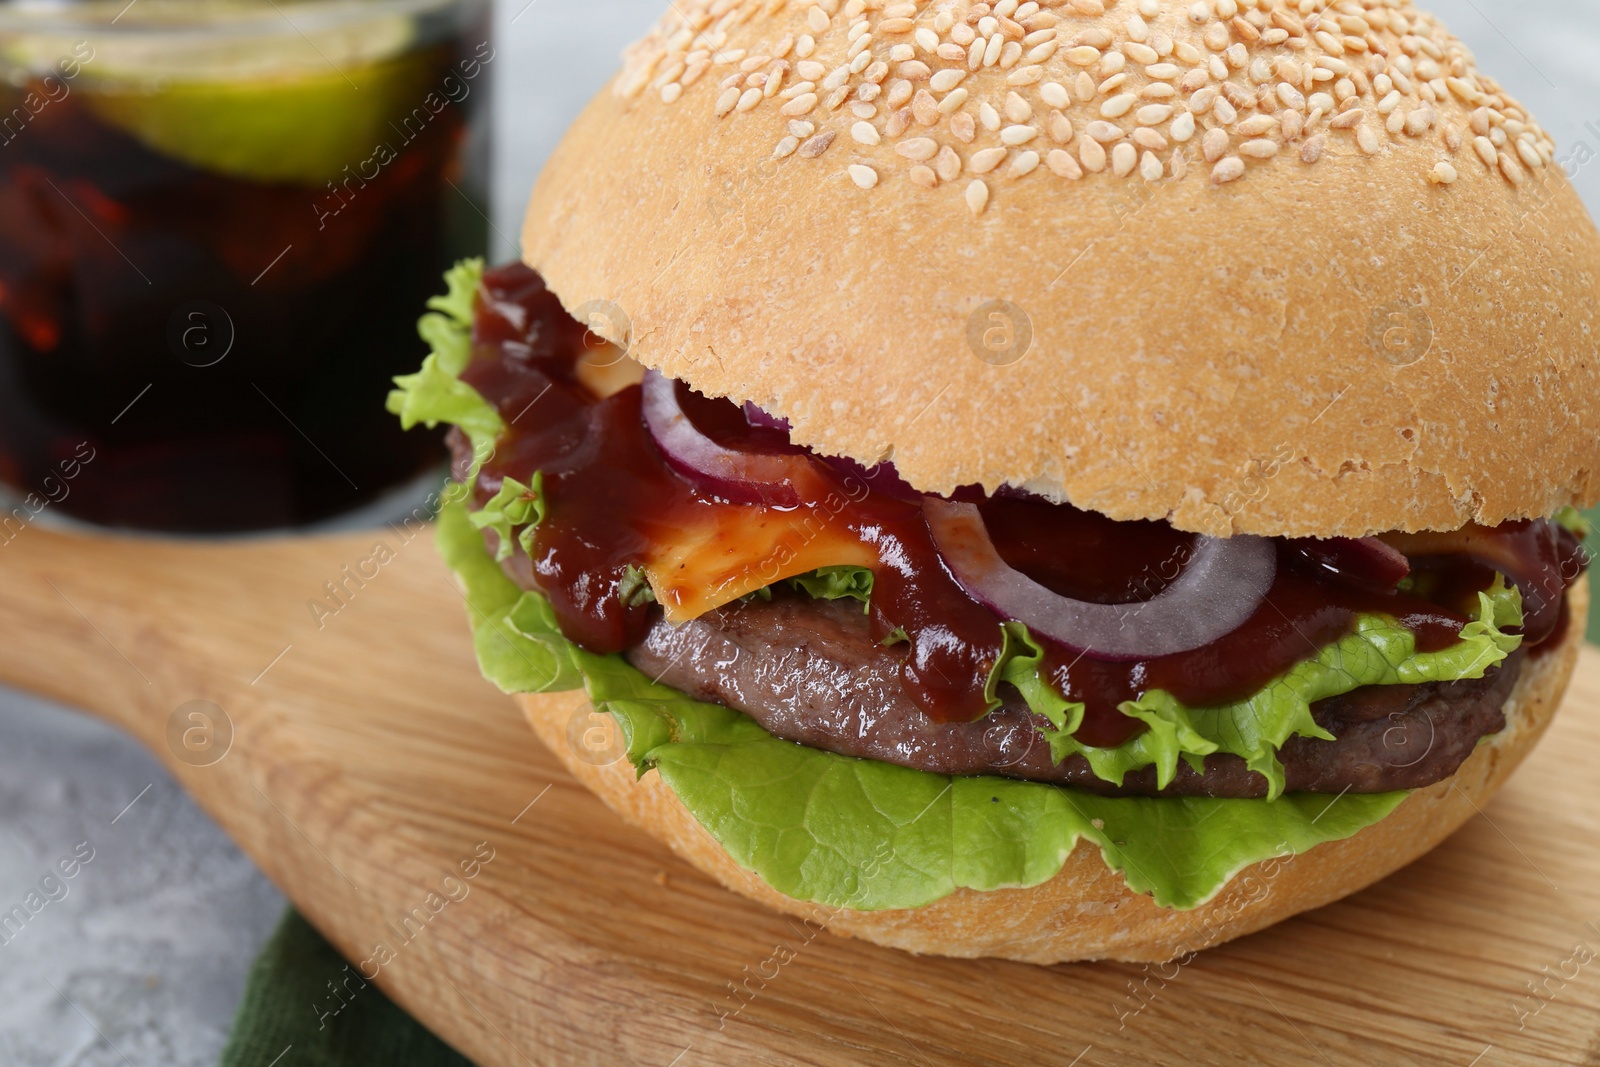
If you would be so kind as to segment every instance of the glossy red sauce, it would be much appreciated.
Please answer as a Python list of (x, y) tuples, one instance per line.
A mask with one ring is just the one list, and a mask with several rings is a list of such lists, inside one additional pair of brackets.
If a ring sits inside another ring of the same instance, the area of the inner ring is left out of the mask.
[[(713, 508), (773, 506), (727, 503), (699, 490), (668, 467), (644, 426), (638, 385), (601, 399), (581, 383), (575, 368), (586, 352), (585, 334), (529, 269), (512, 265), (488, 272), (479, 298), (472, 362), (462, 377), (500, 411), (509, 429), (479, 474), (478, 498), (493, 495), (506, 475), (525, 481), (541, 470), (547, 511), (530, 553), (533, 575), (568, 638), (597, 653), (619, 652), (638, 643), (660, 611), (654, 604), (625, 604), (621, 591), (627, 569)], [(1097, 746), (1119, 745), (1144, 727), (1116, 710), (1119, 703), (1160, 687), (1195, 707), (1240, 699), (1350, 630), (1358, 613), (1385, 613), (1413, 632), (1421, 650), (1441, 649), (1455, 640), (1496, 571), (1464, 555), (1419, 557), (1413, 594), (1377, 588), (1361, 574), (1345, 573), (1318, 544), (1277, 539), (1278, 573), (1259, 611), (1239, 628), (1201, 649), (1136, 662), (1107, 662), (1058, 646), (1047, 647), (1048, 674), (1062, 693), (1087, 705), (1079, 740)], [(915, 496), (889, 474), (811, 456), (809, 476), (783, 508), (797, 524), (821, 522), (843, 528), (878, 553), (870, 610), (873, 635), (906, 651), (901, 673), (908, 692), (929, 715), (941, 721), (972, 720), (986, 711), (982, 688), (1002, 647), (999, 617), (958, 587), (940, 560)], [(1160, 522), (1115, 522), (1096, 514), (1019, 495), (984, 499), (975, 495), (997, 549), (1008, 563), (1062, 595), (1106, 604), (1150, 599), (1180, 573), (1195, 538)], [(1524, 587), (1529, 642), (1548, 640), (1563, 623), (1564, 590), (1586, 563), (1574, 536), (1542, 519), (1482, 531), (1497, 566)], [(798, 451), (782, 429), (751, 425), (733, 403), (688, 395), (684, 406), (697, 426), (723, 444), (765, 451)]]

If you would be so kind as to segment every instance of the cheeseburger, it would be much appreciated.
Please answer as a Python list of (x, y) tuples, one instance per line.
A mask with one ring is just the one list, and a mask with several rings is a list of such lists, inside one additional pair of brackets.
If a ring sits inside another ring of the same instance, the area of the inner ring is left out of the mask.
[(734, 890), (849, 935), (917, 952), (1034, 961), (1171, 959), (1356, 891), (1428, 851), (1475, 813), (1537, 741), (1568, 683), (1586, 609), (1580, 507), (1599, 498), (1600, 242), (1546, 133), (1435, 19), (1402, 0), (930, 0), (679, 0), (574, 125), (535, 186), (517, 265), (460, 264), (421, 327), (434, 352), (389, 400), (406, 424), (452, 424), (457, 484), (439, 518), (439, 544), (462, 584), (484, 674), (518, 699), (538, 734), (607, 805)]

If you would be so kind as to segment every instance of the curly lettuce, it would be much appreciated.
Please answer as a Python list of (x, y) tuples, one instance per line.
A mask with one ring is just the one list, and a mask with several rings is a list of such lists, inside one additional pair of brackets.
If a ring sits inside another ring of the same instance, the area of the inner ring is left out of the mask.
[(504, 429), (504, 423), (496, 408), (459, 377), (470, 361), (473, 302), (485, 268), (482, 258), (460, 261), (445, 276), (449, 293), (428, 299), (428, 307), (433, 309), (419, 320), (418, 333), (431, 349), (418, 372), (394, 378), (396, 388), (387, 395), (386, 409), (399, 417), (405, 430), (421, 423), (431, 429), (442, 423), (454, 424), (466, 434), (473, 448), (473, 475), (492, 452), (496, 440)]
[(1481, 677), (1520, 645), (1521, 637), (1504, 631), (1522, 623), (1521, 597), (1517, 589), (1498, 577), (1492, 589), (1479, 594), (1478, 616), (1464, 627), (1458, 641), (1436, 652), (1417, 652), (1413, 634), (1383, 615), (1360, 615), (1353, 632), (1298, 663), (1246, 699), (1217, 707), (1191, 708), (1166, 691), (1154, 690), (1118, 706), (1121, 712), (1146, 724), (1147, 729), (1119, 747), (1099, 748), (1083, 744), (1072, 736), (1082, 723), (1084, 705), (1064, 699), (1040, 674), (1044, 651), (1020, 622), (1005, 623), (1005, 648), (991, 673), (986, 691), (992, 706), (998, 704), (997, 686), (1003, 681), (1016, 687), (1031, 709), (1053, 724), (1044, 732), (1056, 762), (1081, 754), (1099, 778), (1120, 785), (1127, 772), (1155, 765), (1160, 788), (1172, 781), (1180, 757), (1200, 771), (1205, 756), (1215, 753), (1236, 754), (1269, 782), (1269, 799), (1281, 795), (1286, 781), (1276, 752), (1294, 734), (1333, 741), (1334, 737), (1315, 722), (1310, 708), (1313, 702), (1369, 685), (1439, 682)]

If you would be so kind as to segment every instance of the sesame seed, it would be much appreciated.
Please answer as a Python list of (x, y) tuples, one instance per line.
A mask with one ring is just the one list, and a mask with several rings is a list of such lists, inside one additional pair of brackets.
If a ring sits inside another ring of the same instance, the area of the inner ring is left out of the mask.
[(1102, 120), (1094, 120), (1089, 123), (1085, 132), (1094, 140), (1101, 143), (1110, 143), (1120, 140), (1125, 136), (1125, 132), (1115, 124)]
[(851, 105), (851, 111), (859, 120), (867, 120), (875, 117), (877, 113), (877, 109), (875, 104), (858, 100), (859, 101)]
[(1116, 145), (1111, 152), (1111, 158), (1113, 173), (1118, 177), (1125, 177), (1133, 171), (1138, 161), (1138, 151), (1132, 143), (1123, 142)]
[(1155, 130), (1147, 127), (1137, 127), (1131, 135), (1131, 141), (1140, 147), (1152, 151), (1165, 151), (1168, 146), (1168, 140)]
[(900, 142), (896, 145), (895, 149), (898, 154), (908, 159), (916, 161), (925, 161), (934, 157), (939, 149), (939, 145), (934, 139), (927, 137), (915, 137)]
[(934, 171), (925, 165), (916, 165), (909, 170), (908, 176), (914, 184), (927, 188), (934, 188), (938, 183), (938, 179)]
[(1540, 168), (1544, 166), (1544, 161), (1529, 140), (1519, 139), (1516, 143), (1516, 150), (1519, 157), (1531, 170)]
[(1060, 109), (1064, 109), (1070, 106), (1071, 98), (1064, 86), (1056, 82), (1046, 82), (1040, 86), (1040, 96), (1049, 107)]
[(854, 124), (851, 128), (851, 137), (858, 143), (866, 145), (877, 145), (880, 141), (880, 136), (877, 130), (870, 122), (861, 121)]
[(1001, 141), (1005, 145), (1014, 147), (1026, 143), (1034, 138), (1038, 132), (1037, 128), (1031, 125), (1012, 125), (1004, 128), (1001, 132)]
[(969, 160), (969, 169), (975, 174), (984, 174), (993, 170), (1003, 162), (1008, 154), (1005, 147), (992, 147), (976, 151)]
[(978, 116), (980, 121), (987, 130), (998, 131), (1002, 123), (998, 112), (990, 103), (984, 102), (979, 107)]
[(1193, 114), (1189, 112), (1183, 112), (1174, 119), (1168, 132), (1175, 141), (1186, 142), (1191, 139), (1196, 130), (1195, 119)]
[(1301, 146), (1300, 155), (1302, 162), (1309, 164), (1313, 164), (1320, 160), (1325, 150), (1326, 140), (1324, 135), (1317, 135), (1310, 138)]
[(1160, 57), (1156, 50), (1148, 45), (1132, 41), (1122, 44), (1122, 52), (1129, 59), (1143, 66), (1153, 65), (1160, 61)]
[(986, 208), (989, 198), (989, 188), (981, 179), (976, 179), (967, 186), (964, 196), (967, 206), (973, 215), (981, 215)]
[(936, 99), (925, 89), (916, 90), (912, 103), (912, 111), (918, 123), (927, 126), (933, 126), (938, 122), (941, 114)]
[[(807, 92), (800, 95), (789, 101), (779, 109), (781, 115), (787, 117), (794, 117), (804, 115), (813, 110), (818, 105), (818, 96), (814, 93)], [(722, 108), (722, 101), (719, 101), (718, 108)]]
[(1028, 150), (1019, 154), (1012, 162), (1007, 172), (1008, 177), (1014, 179), (1023, 177), (1030, 173), (1038, 167), (1041, 161), (1040, 157), (1036, 151)]
[(930, 80), (930, 87), (937, 92), (944, 93), (956, 87), (966, 76), (967, 72), (959, 68), (948, 68), (933, 74)]
[(1140, 175), (1147, 181), (1154, 181), (1159, 179), (1163, 176), (1164, 170), (1163, 165), (1158, 157), (1151, 151), (1145, 151), (1142, 156), (1140, 162)]
[(1202, 143), (1202, 151), (1207, 162), (1215, 163), (1223, 157), (1227, 150), (1229, 143), (1229, 137), (1225, 129), (1216, 128), (1206, 131)]
[(720, 118), (732, 112), (740, 99), (740, 90), (736, 87), (729, 87), (718, 98), (715, 105), (715, 115)]
[(1239, 146), (1240, 154), (1254, 158), (1263, 159), (1270, 158), (1276, 155), (1279, 150), (1279, 145), (1273, 140), (1263, 138), (1248, 140)]
[(1033, 116), (1033, 108), (1025, 99), (1012, 90), (1007, 94), (1004, 109), (1005, 117), (1013, 123), (1021, 123), (1026, 122)]
[(919, 47), (930, 53), (936, 52), (940, 44), (939, 35), (933, 30), (927, 27), (922, 27), (915, 30), (914, 39)]
[(1135, 94), (1123, 94), (1110, 98), (1101, 105), (1100, 114), (1105, 118), (1115, 118), (1127, 114), (1137, 100)]
[(952, 114), (960, 108), (968, 98), (968, 90), (963, 87), (959, 87), (946, 95), (940, 102), (938, 106), (940, 112), (946, 114)]
[(1087, 45), (1081, 45), (1068, 50), (1065, 54), (1069, 62), (1081, 67), (1089, 67), (1099, 62), (1101, 58), (1101, 51), (1097, 48)]
[(1361, 125), (1366, 116), (1364, 109), (1354, 108), (1341, 113), (1329, 121), (1330, 128), (1339, 129), (1353, 129)]
[(1158, 125), (1171, 116), (1173, 110), (1172, 106), (1164, 104), (1153, 104), (1140, 107), (1136, 113), (1136, 119), (1141, 125), (1150, 126)]
[(1236, 127), (1236, 132), (1242, 136), (1253, 137), (1258, 136), (1276, 128), (1279, 122), (1273, 115), (1256, 115), (1239, 122)]
[(1357, 127), (1356, 134), (1357, 143), (1362, 152), (1368, 155), (1375, 155), (1381, 147), (1379, 138), (1371, 126), (1363, 124)]
[(831, 144), (837, 135), (832, 131), (823, 131), (802, 143), (798, 150), (798, 155), (804, 158), (815, 158), (821, 155)]
[(677, 82), (671, 82), (660, 89), (660, 97), (663, 102), (669, 104), (673, 103), (681, 97), (683, 86)]
[(948, 181), (954, 180), (960, 173), (962, 166), (962, 162), (958, 153), (948, 146), (943, 146), (935, 158), (934, 169), (937, 175), (941, 180)]
[(1077, 160), (1067, 151), (1060, 149), (1053, 149), (1046, 158), (1046, 164), (1049, 170), (1061, 177), (1076, 180), (1082, 177), (1083, 171)]
[(852, 164), (847, 169), (850, 177), (857, 186), (863, 189), (872, 189), (878, 182), (878, 173), (869, 166), (857, 164)]
[(1475, 150), (1486, 166), (1493, 167), (1497, 164), (1497, 154), (1493, 143), (1485, 136), (1474, 137), (1473, 145)]
[(774, 150), (773, 158), (785, 158), (795, 152), (800, 143), (797, 137), (790, 135), (779, 141)]
[(976, 122), (971, 114), (965, 111), (954, 114), (951, 118), (951, 131), (959, 140), (969, 143), (974, 140), (976, 128)]
[(885, 124), (885, 134), (892, 139), (900, 137), (910, 126), (913, 121), (913, 115), (910, 108), (901, 108), (891, 113)]
[(1091, 172), (1099, 173), (1105, 169), (1108, 161), (1107, 151), (1098, 141), (1091, 139), (1085, 139), (1080, 142), (1079, 149), (1079, 159), (1084, 169)]
[(1203, 114), (1209, 110), (1218, 96), (1218, 90), (1209, 86), (1195, 91), (1190, 99), (1189, 109), (1196, 114)]
[(1236, 156), (1227, 156), (1216, 163), (1211, 172), (1211, 181), (1215, 184), (1223, 184), (1236, 180), (1244, 175), (1246, 167), (1242, 159)]
[(1458, 178), (1458, 173), (1453, 165), (1446, 161), (1439, 161), (1429, 173), (1429, 181), (1434, 184), (1453, 184)]
[(1498, 156), (1499, 168), (1504, 177), (1514, 185), (1520, 186), (1526, 179), (1521, 167), (1513, 157), (1507, 153), (1501, 152)]

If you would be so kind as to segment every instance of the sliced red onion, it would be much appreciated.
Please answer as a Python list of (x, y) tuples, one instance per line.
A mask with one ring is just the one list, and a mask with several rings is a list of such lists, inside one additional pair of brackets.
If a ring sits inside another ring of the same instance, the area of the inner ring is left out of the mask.
[(715, 441), (698, 430), (679, 404), (676, 382), (651, 369), (642, 381), (642, 410), (650, 434), (670, 466), (693, 483), (716, 496), (737, 503), (762, 503), (778, 507), (794, 507), (800, 502), (794, 483), (805, 471), (810, 461), (801, 451), (778, 453), (732, 449)]
[(1310, 561), (1337, 576), (1356, 585), (1382, 592), (1392, 591), (1410, 572), (1410, 563), (1405, 555), (1376, 537), (1359, 538), (1299, 539), (1292, 543)]
[(790, 424), (788, 420), (770, 414), (752, 402), (746, 401), (743, 406), (743, 411), (747, 422), (751, 425), (789, 433), (790, 429)]
[(1276, 551), (1270, 540), (1249, 535), (1223, 539), (1199, 537), (1180, 575), (1153, 598), (1133, 603), (1101, 604), (1063, 597), (1006, 564), (995, 548), (977, 506), (927, 496), (922, 506), (933, 538), (957, 583), (971, 596), (1006, 619), (1022, 622), (1034, 633), (1101, 659), (1122, 660), (1153, 658), (1202, 647), (1236, 629), (1260, 607), (1277, 573)]

